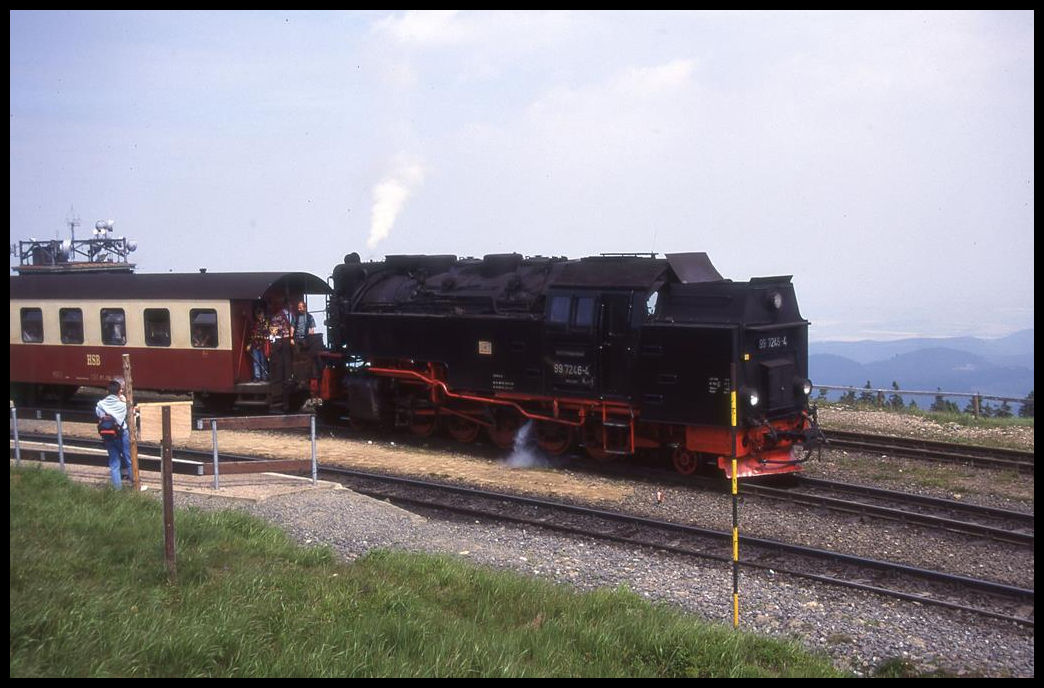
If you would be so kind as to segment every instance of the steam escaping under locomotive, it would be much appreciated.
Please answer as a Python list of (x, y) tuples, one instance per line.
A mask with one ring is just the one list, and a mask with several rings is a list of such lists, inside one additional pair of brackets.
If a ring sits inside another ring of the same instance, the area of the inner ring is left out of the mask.
[(790, 276), (757, 278), (743, 283), (722, 278), (705, 253), (654, 255), (616, 254), (578, 259), (527, 257), (512, 252), (477, 259), (443, 255), (398, 255), (365, 264), (353, 253), (332, 271), (333, 293), (328, 304), (329, 356), (321, 386), (326, 403), (356, 423), (403, 425), (422, 437), (442, 427), (457, 440), (471, 442), (483, 431), (497, 446), (510, 447), (520, 427), (532, 421), (540, 448), (558, 455), (579, 444), (591, 456), (599, 459), (648, 451), (669, 452), (678, 471), (689, 474), (705, 463), (715, 464), (731, 476), (733, 458), (740, 477), (793, 471), (820, 442), (807, 373), (807, 322), (800, 315)]

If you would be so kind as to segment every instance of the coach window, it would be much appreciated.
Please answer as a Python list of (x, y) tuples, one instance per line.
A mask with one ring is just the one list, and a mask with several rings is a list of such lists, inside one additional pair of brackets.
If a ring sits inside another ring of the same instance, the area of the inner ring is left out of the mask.
[(59, 310), (60, 334), (61, 340), (63, 344), (82, 344), (84, 341), (83, 319), (82, 310), (78, 308), (63, 308)]
[(215, 348), (218, 343), (217, 313), (215, 309), (190, 309), (191, 340), (193, 348)]
[(145, 309), (144, 314), (145, 342), (147, 346), (170, 346), (171, 340), (170, 314), (168, 309)]
[(594, 297), (577, 297), (573, 321), (574, 327), (578, 329), (590, 329), (594, 320)]
[(123, 309), (107, 309), (103, 308), (101, 311), (101, 321), (102, 343), (108, 345), (126, 345), (126, 329), (125, 314)]
[(21, 308), (21, 333), (23, 342), (36, 343), (43, 342), (43, 333), (42, 310), (39, 308)]

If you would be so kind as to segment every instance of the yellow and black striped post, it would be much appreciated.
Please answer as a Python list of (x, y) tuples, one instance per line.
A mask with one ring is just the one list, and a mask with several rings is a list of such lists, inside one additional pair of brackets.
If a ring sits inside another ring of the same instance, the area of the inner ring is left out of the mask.
[(738, 590), (739, 580), (738, 515), (738, 463), (736, 453), (737, 401), (737, 395), (734, 384), (731, 393), (731, 481), (732, 503), (732, 539), (733, 619), (733, 626), (738, 628), (739, 620), (739, 594)]

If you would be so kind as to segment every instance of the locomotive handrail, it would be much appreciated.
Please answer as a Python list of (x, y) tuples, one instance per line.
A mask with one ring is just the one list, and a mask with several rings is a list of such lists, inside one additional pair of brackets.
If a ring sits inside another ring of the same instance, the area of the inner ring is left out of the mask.
[[(527, 410), (516, 402), (495, 397), (487, 397), (463, 394), (452, 392), (444, 381), (431, 377), (426, 376), (418, 371), (390, 368), (370, 367), (369, 372), (381, 375), (403, 378), (414, 378), (432, 387), (433, 391), (433, 402), (438, 403), (434, 398), (434, 388), (438, 386), (447, 397), (469, 401), (474, 401), (512, 407), (525, 417), (532, 420), (546, 421), (580, 428), (586, 421), (586, 409), (582, 405), (578, 411), (579, 419), (576, 421), (534, 413)], [(594, 406), (602, 408), (603, 415), (611, 404), (603, 403), (584, 402)]]

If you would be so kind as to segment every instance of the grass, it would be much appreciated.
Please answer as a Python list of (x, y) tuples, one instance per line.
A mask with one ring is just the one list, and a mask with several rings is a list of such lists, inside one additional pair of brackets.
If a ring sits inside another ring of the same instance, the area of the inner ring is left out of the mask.
[(177, 579), (169, 581), (165, 564), (161, 504), (147, 496), (79, 485), (54, 470), (10, 469), (10, 677), (831, 677), (840, 675), (825, 657), (811, 656), (793, 643), (741, 632), (649, 603), (624, 588), (581, 594), (569, 588), (475, 566), (447, 557), (378, 551), (351, 563), (340, 562), (328, 548), (301, 548), (279, 530), (241, 512), (178, 511), (175, 519)]

